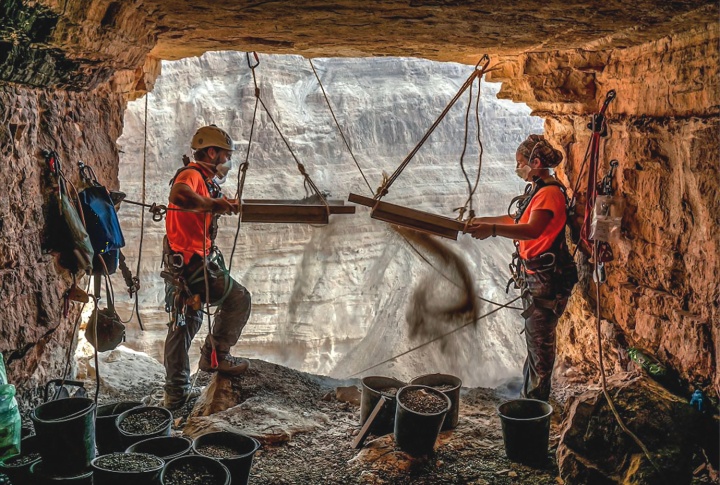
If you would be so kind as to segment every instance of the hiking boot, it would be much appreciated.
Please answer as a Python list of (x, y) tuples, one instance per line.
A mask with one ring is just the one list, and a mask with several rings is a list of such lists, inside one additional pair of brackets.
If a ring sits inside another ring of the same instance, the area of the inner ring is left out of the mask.
[(164, 394), (162, 406), (167, 409), (172, 411), (180, 408), (190, 401), (199, 397), (202, 393), (202, 389), (198, 387), (192, 387), (187, 394), (181, 394), (177, 395), (166, 392)]
[(218, 356), (218, 368), (212, 368), (210, 358), (203, 353), (202, 352), (199, 364), (199, 369), (207, 373), (218, 372), (227, 376), (236, 377), (245, 373), (249, 367), (249, 361), (246, 359), (236, 358), (229, 355), (222, 357)]

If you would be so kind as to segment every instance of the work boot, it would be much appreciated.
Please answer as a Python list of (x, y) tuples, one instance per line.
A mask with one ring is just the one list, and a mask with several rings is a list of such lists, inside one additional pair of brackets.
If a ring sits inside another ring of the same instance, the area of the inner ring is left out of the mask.
[(198, 369), (208, 373), (217, 372), (230, 377), (236, 377), (245, 373), (249, 367), (249, 361), (246, 359), (232, 357), (231, 355), (227, 354), (224, 356), (218, 356), (218, 367), (212, 369), (210, 357), (205, 355), (202, 351)]
[(193, 387), (185, 394), (176, 394), (164, 392), (162, 407), (172, 411), (180, 408), (184, 405), (192, 400), (197, 398), (201, 395), (202, 389), (198, 387)]

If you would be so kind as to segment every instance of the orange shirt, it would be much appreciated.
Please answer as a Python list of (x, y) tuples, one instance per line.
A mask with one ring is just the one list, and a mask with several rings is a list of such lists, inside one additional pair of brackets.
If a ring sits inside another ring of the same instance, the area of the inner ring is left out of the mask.
[[(204, 250), (206, 256), (212, 245), (209, 237), (212, 215), (208, 213), (202, 213), (168, 210), (166, 217), (166, 231), (170, 248), (175, 252), (182, 254), (186, 265), (194, 253), (203, 256)], [(200, 196), (209, 197), (209, 193), (203, 177), (196, 169), (186, 169), (181, 172), (175, 180), (174, 184), (182, 183), (188, 186)], [(190, 163), (190, 167), (196, 167), (203, 170), (198, 164)], [(170, 202), (168, 209), (179, 208)], [(204, 248), (203, 244), (203, 234), (207, 235)], [(202, 223), (205, 218), (205, 224)]]
[(565, 197), (561, 190), (558, 186), (549, 185), (540, 189), (532, 199), (528, 207), (520, 218), (519, 224), (530, 222), (531, 213), (535, 210), (548, 210), (552, 212), (553, 216), (547, 226), (538, 238), (530, 240), (519, 240), (519, 254), (521, 258), (526, 260), (539, 255), (549, 250), (559, 233), (564, 229), (566, 221), (566, 216)]

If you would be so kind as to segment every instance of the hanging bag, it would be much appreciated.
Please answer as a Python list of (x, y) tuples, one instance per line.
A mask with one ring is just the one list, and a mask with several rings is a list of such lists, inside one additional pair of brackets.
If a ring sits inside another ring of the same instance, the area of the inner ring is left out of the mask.
[(121, 343), (125, 341), (125, 326), (121, 321), (115, 310), (110, 291), (106, 274), (106, 292), (108, 300), (108, 307), (103, 309), (98, 308), (98, 297), (100, 293), (101, 281), (99, 275), (95, 275), (95, 285), (94, 292), (96, 297), (95, 302), (95, 306), (88, 322), (85, 332), (85, 338), (97, 351), (102, 352), (113, 350)]

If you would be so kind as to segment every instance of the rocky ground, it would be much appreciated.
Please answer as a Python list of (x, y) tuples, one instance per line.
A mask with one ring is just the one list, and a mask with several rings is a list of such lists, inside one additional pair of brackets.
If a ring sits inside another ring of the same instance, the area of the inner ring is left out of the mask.
[[(458, 428), (440, 433), (434, 455), (414, 458), (398, 449), (392, 434), (381, 436), (370, 435), (360, 449), (353, 449), (351, 443), (360, 430), (359, 380), (341, 381), (300, 372), (259, 360), (251, 360), (251, 370), (241, 378), (227, 379), (201, 372), (197, 374), (196, 385), (203, 388), (202, 396), (174, 412), (173, 433), (194, 437), (209, 431), (232, 430), (253, 436), (263, 444), (255, 456), (250, 482), (260, 484), (562, 484), (555, 457), (560, 430), (562, 404), (552, 401), (555, 409), (551, 422), (550, 445), (547, 462), (538, 468), (510, 462), (506, 457), (497, 406), (518, 390), (512, 386), (496, 389), (462, 389)], [(105, 353), (100, 361), (101, 379), (99, 402), (143, 399), (152, 404), (154, 395), (160, 397), (159, 381), (152, 379), (136, 379), (137, 385), (122, 377), (135, 375), (140, 368), (147, 376), (162, 371), (159, 363), (143, 354), (125, 350)], [(93, 366), (90, 360), (85, 385), (92, 398), (95, 386)], [(700, 472), (693, 483), (711, 483), (707, 475)], [(558, 396), (568, 396), (572, 390), (565, 388)]]

